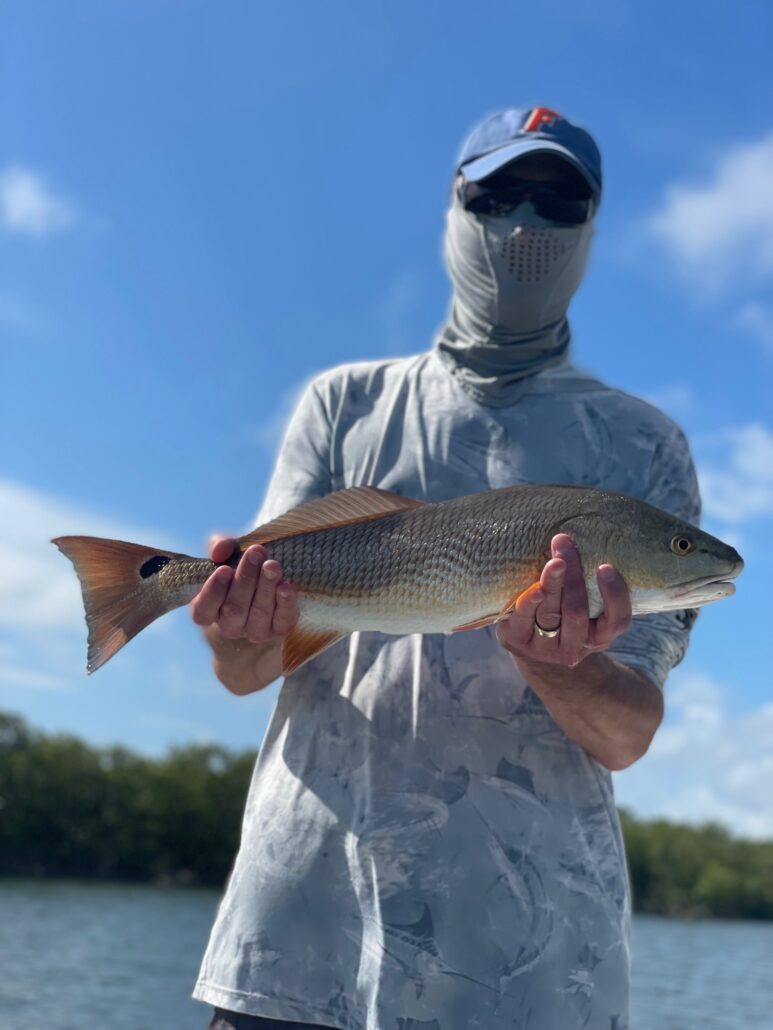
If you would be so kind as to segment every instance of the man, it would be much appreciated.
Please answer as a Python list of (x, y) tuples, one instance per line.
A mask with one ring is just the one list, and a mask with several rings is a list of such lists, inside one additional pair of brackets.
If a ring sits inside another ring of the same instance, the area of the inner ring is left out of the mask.
[[(514, 613), (498, 627), (448, 636), (353, 634), (286, 679), (255, 767), (238, 858), (211, 937), (194, 996), (218, 1007), (212, 1027), (320, 1026), (377, 1030), (622, 1029), (628, 1025), (628, 887), (609, 771), (629, 765), (644, 753), (661, 719), (663, 680), (685, 651), (690, 619), (684, 612), (649, 616), (632, 623), (628, 590), (610, 565), (597, 570), (606, 614), (591, 622), (577, 552), (564, 534), (556, 536), (538, 588), (521, 597)], [(450, 315), (432, 351), (413, 358), (349, 365), (318, 377), (308, 388), (288, 429), (259, 522), (333, 490), (367, 483), (430, 502), (516, 483), (572, 483), (618, 489), (696, 522), (699, 508), (694, 471), (683, 435), (661, 412), (578, 371), (569, 363), (567, 309), (584, 271), (601, 191), (600, 155), (590, 135), (551, 110), (494, 114), (472, 132), (460, 156), (448, 219), (445, 255), (454, 290)], [(296, 593), (261, 546), (252, 546), (235, 570), (219, 568), (193, 602), (194, 619), (206, 628), (219, 678), (235, 694), (259, 690), (279, 675), (281, 641), (297, 619)], [(234, 542), (221, 538), (211, 549), (216, 561), (225, 560)]]

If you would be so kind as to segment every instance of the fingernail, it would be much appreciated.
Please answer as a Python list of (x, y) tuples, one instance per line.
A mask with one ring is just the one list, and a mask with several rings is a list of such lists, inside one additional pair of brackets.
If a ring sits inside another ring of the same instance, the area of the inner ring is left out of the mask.
[(560, 578), (564, 575), (564, 568), (553, 568), (550, 573), (550, 578), (554, 580), (558, 580)]
[(599, 578), (606, 582), (611, 582), (615, 577), (615, 571), (613, 567), (608, 565), (599, 566), (598, 573)]
[(260, 550), (254, 549), (250, 549), (248, 552), (248, 559), (250, 563), (256, 566), (261, 564), (263, 560), (263, 556)]
[(273, 581), (279, 578), (279, 574), (276, 568), (270, 566), (263, 570), (263, 575), (269, 580)]
[(537, 590), (532, 593), (531, 597), (531, 601), (536, 604), (541, 603), (545, 598), (545, 593), (541, 590)]

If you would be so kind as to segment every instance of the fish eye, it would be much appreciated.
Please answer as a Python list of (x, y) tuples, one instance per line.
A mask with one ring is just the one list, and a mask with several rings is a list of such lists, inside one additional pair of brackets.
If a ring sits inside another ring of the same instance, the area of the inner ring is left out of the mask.
[(681, 556), (689, 554), (694, 548), (694, 543), (690, 538), (682, 535), (677, 535), (671, 541), (670, 546), (672, 551), (676, 554)]

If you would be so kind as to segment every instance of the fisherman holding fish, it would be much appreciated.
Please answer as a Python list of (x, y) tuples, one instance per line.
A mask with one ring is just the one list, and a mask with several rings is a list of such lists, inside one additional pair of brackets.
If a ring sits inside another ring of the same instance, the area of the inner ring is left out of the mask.
[(585, 271), (602, 184), (600, 153), (591, 135), (550, 108), (501, 111), (480, 123), (465, 142), (456, 168), (445, 238), (445, 258), (454, 289), (450, 312), (431, 350), (414, 357), (343, 365), (309, 384), (286, 432), (256, 530), (239, 540), (216, 539), (210, 562), (113, 541), (61, 537), (57, 543), (79, 569), (89, 625), (89, 669), (96, 668), (153, 618), (188, 600), (213, 649), (216, 675), (234, 694), (249, 694), (286, 675), (254, 770), (236, 863), (215, 923), (194, 996), (215, 1006), (214, 1030), (291, 1026), (361, 1030), (623, 1029), (628, 1026), (630, 896), (610, 774), (644, 755), (663, 716), (663, 682), (685, 653), (695, 607), (728, 594), (743, 562), (732, 548), (696, 529), (700, 505), (694, 469), (682, 431), (661, 412), (581, 371), (570, 362), (567, 309)]
[[(630, 903), (622, 841), (609, 774), (644, 755), (663, 716), (662, 688), (668, 672), (685, 654), (693, 612), (676, 609), (631, 620), (631, 600), (624, 581), (610, 563), (596, 569), (604, 614), (591, 620), (581, 560), (568, 532), (553, 536), (550, 558), (504, 620), (475, 632), (397, 636), (362, 631), (338, 642), (286, 679), (260, 752), (246, 808), (241, 848), (205, 956), (195, 996), (218, 1007), (213, 1028), (280, 1026), (258, 1017), (347, 1030), (506, 1028), (621, 1030), (628, 1025)], [(465, 142), (458, 162), (445, 238), (445, 258), (454, 289), (451, 310), (432, 350), (414, 357), (347, 365), (322, 375), (309, 385), (289, 425), (257, 525), (338, 489), (368, 484), (419, 500), (438, 501), (513, 484), (552, 483), (600, 487), (640, 498), (693, 524), (699, 519), (699, 495), (688, 447), (680, 430), (660, 410), (599, 382), (570, 363), (567, 309), (586, 268), (602, 183), (600, 154), (590, 134), (550, 109), (504, 110), (479, 124)], [(207, 630), (219, 679), (237, 695), (260, 690), (281, 672), (281, 642), (298, 620), (297, 592), (262, 544), (254, 544), (233, 570), (225, 565), (210, 578), (193, 603), (194, 619)], [(234, 543), (222, 538), (213, 544), (212, 559), (224, 562)]]

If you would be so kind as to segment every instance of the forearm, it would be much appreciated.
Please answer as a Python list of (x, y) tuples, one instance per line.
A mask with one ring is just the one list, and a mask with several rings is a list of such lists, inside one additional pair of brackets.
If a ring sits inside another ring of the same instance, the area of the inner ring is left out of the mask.
[(203, 632), (213, 651), (213, 665), (215, 673), (223, 685), (234, 694), (242, 696), (263, 689), (281, 675), (282, 665), (282, 641), (274, 639), (264, 643), (254, 644), (245, 639), (231, 640), (224, 638), (216, 626), (212, 625), (204, 628)]
[(645, 753), (662, 719), (663, 705), (661, 692), (647, 677), (603, 653), (593, 653), (574, 668), (534, 661), (515, 655), (514, 660), (525, 679), (541, 699), (552, 716), (568, 737), (588, 751), (593, 757), (610, 770), (620, 770), (632, 764)]

